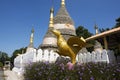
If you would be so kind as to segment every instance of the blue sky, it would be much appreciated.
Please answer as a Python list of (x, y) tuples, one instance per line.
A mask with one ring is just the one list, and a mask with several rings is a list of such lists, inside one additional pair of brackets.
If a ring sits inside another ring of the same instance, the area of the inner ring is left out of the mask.
[[(28, 46), (29, 42), (30, 35), (32, 27), (33, 25), (35, 30), (34, 42), (34, 46), (37, 48), (42, 42), (44, 36), (48, 28), (49, 18), (49, 11), (52, 5), (52, 0), (0, 0), (0, 51), (2, 51), (7, 53), (10, 55), (12, 54), (14, 50), (19, 49), (19, 48)], [(90, 32), (93, 33), (95, 32), (94, 27), (95, 22), (97, 24), (99, 28), (105, 28), (109, 27), (110, 28), (114, 26), (115, 24), (115, 18), (116, 20), (119, 16), (120, 18), (120, 7), (119, 9), (120, 0), (66, 0), (66, 7), (70, 15), (74, 21), (75, 25), (75, 27), (78, 27), (80, 25), (84, 26), (85, 28), (89, 29)], [(55, 14), (56, 14), (60, 7), (60, 0), (54, 0), (54, 4)]]

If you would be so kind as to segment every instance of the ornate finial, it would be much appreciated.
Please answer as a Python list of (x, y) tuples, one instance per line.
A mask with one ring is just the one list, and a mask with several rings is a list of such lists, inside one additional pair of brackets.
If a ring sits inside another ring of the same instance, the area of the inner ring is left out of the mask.
[(34, 29), (32, 29), (31, 32), (30, 40), (30, 44), (33, 44), (34, 33)]
[(34, 29), (33, 27), (31, 31), (30, 42), (27, 48), (27, 52), (31, 50), (30, 48), (34, 48), (33, 42), (34, 36)]
[(53, 27), (53, 17), (54, 11), (53, 6), (50, 10), (50, 16), (49, 27)]
[(32, 28), (31, 33), (34, 33), (34, 28)]
[(65, 0), (61, 0), (61, 6), (64, 7), (65, 5)]
[(98, 28), (96, 24), (95, 23), (94, 29), (95, 27), (95, 34), (98, 34)]
[(53, 6), (50, 10), (50, 13), (54, 13), (54, 11)]

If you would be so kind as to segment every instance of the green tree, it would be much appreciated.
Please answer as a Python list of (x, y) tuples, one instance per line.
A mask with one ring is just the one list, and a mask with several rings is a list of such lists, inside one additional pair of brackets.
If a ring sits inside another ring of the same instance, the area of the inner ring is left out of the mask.
[(115, 28), (120, 27), (120, 17), (116, 19), (116, 23)]
[(84, 26), (80, 26), (76, 28), (76, 32), (77, 36), (81, 37), (81, 36), (85, 38), (85, 39), (93, 35), (93, 34), (88, 31), (89, 30), (83, 27)]
[(3, 63), (1, 61), (0, 64), (0, 69), (3, 67)]
[(104, 28), (106, 29), (102, 28), (100, 29), (99, 30), (100, 33), (110, 30), (110, 28)]
[(0, 62), (2, 62), (4, 64), (5, 61), (10, 60), (10, 58), (6, 52), (4, 52), (0, 51)]

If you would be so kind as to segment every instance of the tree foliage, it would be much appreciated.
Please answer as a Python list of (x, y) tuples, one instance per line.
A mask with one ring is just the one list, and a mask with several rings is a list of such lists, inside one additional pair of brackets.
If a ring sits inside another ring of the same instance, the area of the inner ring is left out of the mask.
[(10, 59), (7, 53), (5, 52), (0, 51), (0, 62), (2, 62), (4, 64), (5, 61), (10, 60)]
[(102, 28), (100, 29), (99, 30), (100, 33), (110, 30), (110, 28), (104, 28), (106, 29)]
[(77, 36), (81, 37), (81, 36), (85, 38), (87, 38), (93, 35), (92, 34), (92, 33), (89, 32), (88, 29), (87, 29), (82, 26), (78, 26), (80, 27), (76, 28), (76, 32)]
[(116, 23), (115, 28), (120, 27), (120, 17), (116, 19)]
[(0, 62), (0, 68), (3, 67), (3, 64), (4, 63)]

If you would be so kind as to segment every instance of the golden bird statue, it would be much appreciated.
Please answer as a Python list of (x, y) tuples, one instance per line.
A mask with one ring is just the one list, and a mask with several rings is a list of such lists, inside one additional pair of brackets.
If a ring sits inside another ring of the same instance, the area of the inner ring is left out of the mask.
[(81, 50), (79, 49), (83, 49), (81, 48), (84, 47), (86, 44), (86, 42), (82, 36), (81, 38), (74, 36), (75, 37), (70, 37), (67, 42), (61, 34), (61, 32), (55, 29), (56, 30), (52, 30), (53, 34), (55, 34), (57, 38), (57, 42), (58, 48), (59, 51), (57, 53), (62, 56), (69, 56), (71, 58), (72, 64), (75, 64), (76, 62), (76, 57), (77, 53)]

